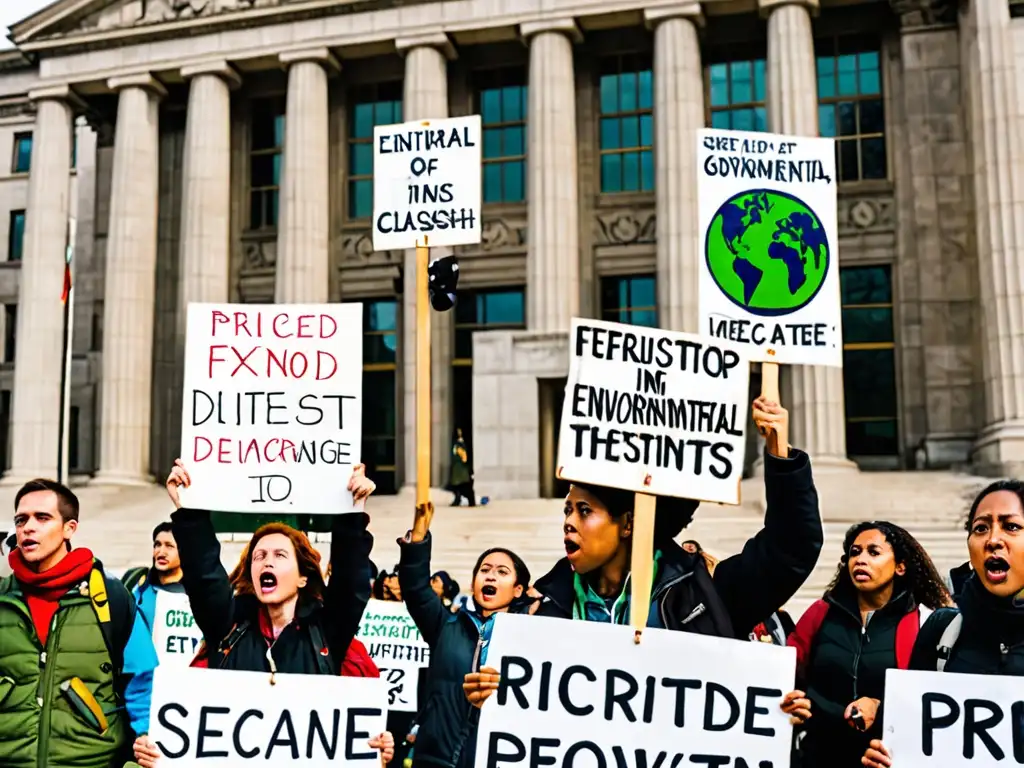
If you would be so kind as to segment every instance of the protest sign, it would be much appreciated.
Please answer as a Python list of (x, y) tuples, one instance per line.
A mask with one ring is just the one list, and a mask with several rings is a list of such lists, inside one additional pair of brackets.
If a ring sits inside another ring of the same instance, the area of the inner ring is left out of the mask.
[(380, 767), (380, 752), (367, 746), (369, 740), (386, 730), (386, 685), (379, 679), (316, 675), (276, 674), (272, 686), (270, 673), (198, 669), (177, 669), (158, 667), (154, 674), (149, 737), (162, 752), (161, 768), (204, 766), (208, 768), (241, 768), (252, 765), (254, 757), (261, 765), (278, 766), (301, 760), (303, 768)]
[(560, 478), (620, 488), (646, 494), (674, 496), (737, 504), (743, 462), (748, 403), (749, 363), (743, 346), (692, 335), (616, 323), (575, 318), (571, 326), (570, 367), (562, 415), (558, 456)]
[(161, 666), (186, 667), (192, 662), (204, 637), (195, 622), (191, 610), (189, 600), (186, 594), (155, 590), (156, 600), (153, 631), (153, 642)]
[(183, 500), (188, 506), (226, 512), (336, 514), (355, 510), (351, 494), (346, 489), (353, 465), (359, 463), (362, 408), (362, 307), (361, 303), (313, 305), (239, 305), (189, 304), (185, 357), (181, 455), (193, 483)]
[(642, 645), (636, 645), (631, 627), (499, 613), (496, 618), (486, 664), (500, 671), (501, 687), (482, 707), (475, 768), (509, 768), (519, 766), (674, 768), (692, 764), (742, 768), (783, 768), (789, 765), (792, 728), (779, 706), (785, 693), (793, 688), (795, 673), (794, 649), (655, 629), (645, 630)]
[(1024, 764), (1024, 695), (1019, 677), (991, 675), (946, 674), (937, 672), (891, 670), (886, 673), (883, 740), (893, 756), (895, 765), (906, 768), (940, 765), (944, 768), (993, 768), (1006, 764), (1007, 758), (1014, 764)]
[(752, 346), (752, 359), (783, 364), (842, 365), (842, 344), (837, 215), (837, 186), (834, 140), (714, 129), (698, 130), (698, 212), (704, 258), (699, 281), (700, 333)]
[(378, 126), (374, 127), (374, 202), (372, 239), (374, 251), (413, 248), (417, 246), (450, 246), (479, 243), (481, 239), (481, 120), (479, 114), (464, 117)]
[(370, 599), (365, 610), (356, 636), (364, 645), (380, 671), (381, 678), (388, 683), (389, 708), (396, 711), (414, 712), (418, 711), (417, 689), (420, 670), (429, 666), (430, 650), (412, 619), (404, 603)]

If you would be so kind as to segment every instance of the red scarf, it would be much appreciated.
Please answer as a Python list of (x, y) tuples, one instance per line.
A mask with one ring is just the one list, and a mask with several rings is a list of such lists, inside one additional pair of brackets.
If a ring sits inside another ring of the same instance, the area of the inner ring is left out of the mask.
[(59, 599), (67, 593), (70, 588), (88, 579), (94, 563), (94, 558), (90, 549), (80, 548), (71, 551), (53, 567), (46, 571), (37, 573), (29, 568), (20, 549), (15, 549), (8, 557), (9, 564), (24, 593), (27, 606), (41, 644), (45, 647), (50, 626), (58, 607)]

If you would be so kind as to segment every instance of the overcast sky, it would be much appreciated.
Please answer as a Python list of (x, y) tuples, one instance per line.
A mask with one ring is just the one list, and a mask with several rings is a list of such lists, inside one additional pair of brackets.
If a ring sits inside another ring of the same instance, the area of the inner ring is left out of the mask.
[(10, 25), (19, 21), (50, 4), (54, 0), (0, 0), (0, 27), (2, 31), (0, 35), (0, 47), (9, 47), (10, 43), (7, 37), (7, 30)]

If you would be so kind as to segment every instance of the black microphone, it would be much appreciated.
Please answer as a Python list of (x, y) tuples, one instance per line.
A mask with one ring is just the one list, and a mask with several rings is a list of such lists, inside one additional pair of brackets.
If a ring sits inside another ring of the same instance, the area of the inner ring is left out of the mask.
[(428, 265), (428, 289), (430, 305), (438, 312), (444, 312), (450, 310), (456, 303), (456, 291), (459, 275), (459, 266), (455, 255), (450, 255), (437, 259)]

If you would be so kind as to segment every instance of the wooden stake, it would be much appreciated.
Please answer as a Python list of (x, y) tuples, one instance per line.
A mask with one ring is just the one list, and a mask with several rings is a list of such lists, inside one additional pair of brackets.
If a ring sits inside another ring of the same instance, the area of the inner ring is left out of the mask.
[(415, 410), (416, 416), (416, 499), (417, 511), (430, 505), (431, 468), (431, 320), (429, 298), (429, 249), (426, 236), (423, 244), (416, 247), (415, 305), (416, 309), (416, 347), (415, 364), (416, 386)]
[(649, 494), (636, 493), (634, 502), (631, 565), (630, 621), (635, 631), (634, 639), (636, 643), (640, 642), (641, 634), (648, 621), (652, 588), (654, 533), (657, 497)]
[[(781, 403), (779, 383), (779, 364), (772, 362), (761, 362), (761, 378), (762, 382), (761, 395), (765, 400), (776, 403)], [(788, 457), (789, 444), (788, 437), (788, 429), (779, 429), (769, 434), (768, 429), (762, 428), (761, 433), (766, 439), (769, 451), (774, 455), (784, 458)], [(774, 354), (770, 349), (768, 354)]]

